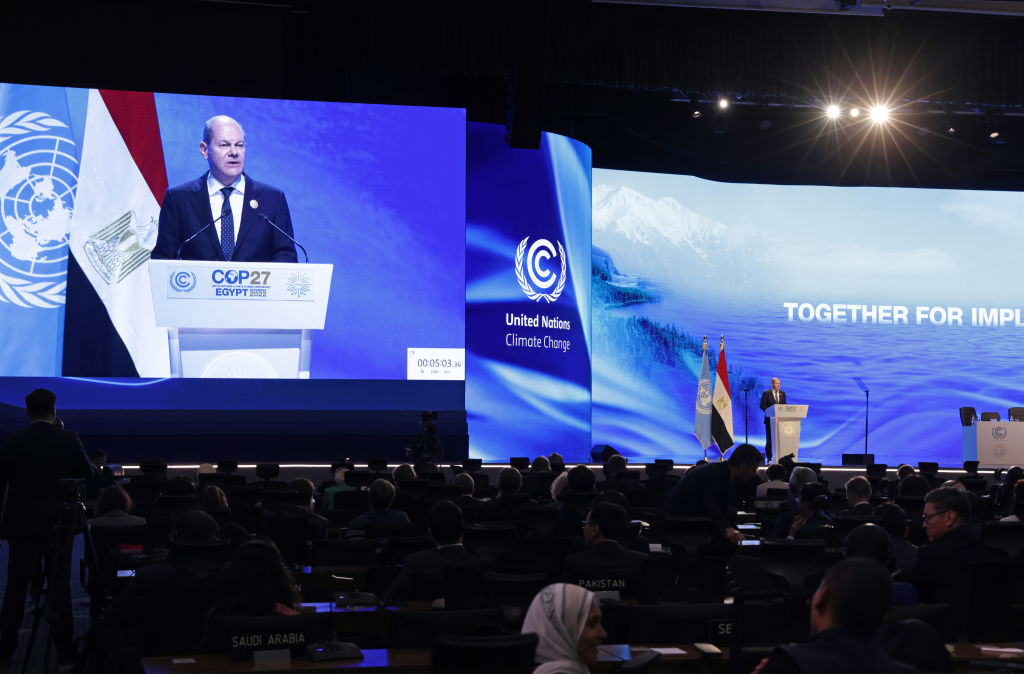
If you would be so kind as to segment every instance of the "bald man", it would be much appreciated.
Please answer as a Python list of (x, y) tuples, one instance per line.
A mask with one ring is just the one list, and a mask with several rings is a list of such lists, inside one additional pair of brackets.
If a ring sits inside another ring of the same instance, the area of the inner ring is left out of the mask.
[[(761, 411), (766, 411), (772, 406), (776, 404), (785, 404), (786, 400), (786, 396), (785, 392), (781, 390), (781, 384), (780, 379), (776, 377), (771, 379), (771, 388), (763, 392), (760, 404)], [(767, 462), (771, 462), (772, 456), (771, 419), (766, 414), (765, 419), (766, 433), (765, 454)]]
[(208, 163), (209, 171), (198, 179), (168, 189), (162, 202), (157, 242), (151, 255), (153, 259), (217, 260), (260, 262), (297, 262), (297, 257), (291, 237), (292, 227), (288, 206), (283, 191), (256, 181), (244, 173), (246, 153), (245, 133), (241, 125), (230, 117), (219, 115), (206, 121), (199, 146), (200, 154)]

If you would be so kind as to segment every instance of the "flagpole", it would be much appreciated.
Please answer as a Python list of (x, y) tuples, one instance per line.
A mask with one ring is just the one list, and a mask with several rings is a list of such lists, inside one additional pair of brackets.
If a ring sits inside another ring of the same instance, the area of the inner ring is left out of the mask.
[[(703, 340), (703, 357), (707, 358), (706, 357), (708, 345), (707, 347), (707, 337), (708, 336), (704, 335)], [(704, 459), (707, 463), (707, 447), (702, 445), (704, 455)]]

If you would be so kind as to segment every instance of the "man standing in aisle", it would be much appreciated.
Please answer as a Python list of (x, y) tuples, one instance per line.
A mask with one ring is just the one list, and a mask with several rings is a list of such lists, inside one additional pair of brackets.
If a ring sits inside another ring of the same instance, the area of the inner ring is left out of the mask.
[[(781, 390), (781, 383), (779, 378), (775, 377), (771, 379), (771, 388), (763, 392), (760, 404), (760, 409), (765, 412), (775, 404), (786, 404), (786, 393)], [(772, 459), (771, 418), (766, 415), (764, 419), (766, 430), (766, 435), (765, 452), (766, 460), (770, 463)]]
[(7, 580), (0, 612), (0, 665), (9, 662), (18, 644), (18, 633), (24, 617), (26, 592), (34, 574), (45, 556), (49, 596), (59, 605), (46, 607), (59, 660), (66, 664), (75, 656), (70, 598), (67, 587), (59, 588), (54, 583), (67, 583), (67, 578), (57, 578), (60, 565), (53, 535), (65, 503), (71, 498), (59, 481), (68, 478), (86, 481), (93, 472), (78, 435), (64, 430), (55, 410), (56, 394), (44, 389), (38, 389), (26, 396), (26, 411), (30, 421), (29, 426), (6, 437), (0, 447), (0, 501), (3, 505), (0, 532), (9, 549)]

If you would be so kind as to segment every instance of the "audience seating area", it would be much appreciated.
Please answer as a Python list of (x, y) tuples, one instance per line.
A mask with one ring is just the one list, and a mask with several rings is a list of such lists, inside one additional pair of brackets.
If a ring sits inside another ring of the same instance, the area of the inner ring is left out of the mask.
[[(137, 671), (140, 663), (156, 667), (168, 658), (225, 652), (234, 617), (216, 609), (224, 587), (242, 567), (234, 556), (253, 535), (272, 540), (297, 591), (292, 602), (275, 601), (236, 618), (275, 617), (287, 621), (292, 610), (318, 617), (297, 628), (307, 640), (351, 641), (364, 651), (418, 649), (437, 671), (499, 671), (479, 664), (501, 662), (507, 671), (531, 671), (535, 640), (518, 635), (527, 608), (538, 590), (557, 580), (581, 584), (598, 594), (609, 645), (692, 647), (697, 641), (716, 645), (727, 657), (665, 660), (677, 670), (750, 672), (774, 645), (808, 640), (808, 603), (829, 566), (843, 557), (846, 538), (857, 526), (874, 522), (911, 548), (928, 544), (922, 522), (924, 494), (900, 495), (906, 479), (884, 464), (865, 467), (871, 490), (868, 514), (849, 515), (845, 485), (828, 485), (818, 465), (808, 465), (828, 494), (814, 499), (813, 510), (825, 522), (811, 538), (772, 536), (793, 494), (783, 488), (755, 497), (758, 480), (735, 488), (732, 512), (747, 539), (740, 546), (725, 541), (707, 516), (661, 516), (663, 505), (683, 472), (664, 462), (628, 468), (625, 474), (552, 463), (535, 472), (525, 458), (511, 459), (519, 479), (504, 470), (497, 477), (476, 462), (415, 472), (409, 466), (392, 471), (381, 460), (360, 471), (344, 461), (314, 489), (313, 502), (300, 481), (280, 481), (277, 465), (260, 464), (255, 481), (224, 471), (168, 478), (165, 462), (146, 462), (138, 474), (121, 479), (139, 523), (121, 527), (92, 526), (77, 578), (90, 597), (91, 631), (81, 643), (86, 671)], [(1000, 520), (1018, 512), (1010, 484), (966, 470), (957, 478), (972, 502), (972, 524), (984, 545), (1001, 552), (998, 560), (968, 564), (947, 578), (940, 599), (896, 605), (893, 620), (916, 618), (932, 626), (946, 643), (998, 642), (1019, 641), (1024, 623), (1024, 523)], [(574, 561), (589, 548), (583, 531), (596, 518), (595, 503), (611, 503), (627, 513), (625, 528), (604, 537), (637, 555), (626, 565)], [(425, 568), (421, 561), (441, 540), (431, 529), (433, 506), (442, 500), (457, 504), (462, 514), (461, 542), (474, 562)], [(200, 541), (185, 536), (179, 522), (198, 509), (217, 523), (217, 537)], [(913, 570), (900, 569), (894, 554), (889, 563), (895, 581), (914, 584)], [(928, 489), (941, 485), (935, 471), (909, 470)], [(902, 507), (902, 528), (881, 512), (884, 503)], [(613, 650), (605, 650), (598, 669), (615, 670)], [(144, 618), (148, 637), (122, 626)], [(388, 504), (380, 501), (381, 490), (394, 496)], [(246, 583), (266, 582), (258, 574)]]

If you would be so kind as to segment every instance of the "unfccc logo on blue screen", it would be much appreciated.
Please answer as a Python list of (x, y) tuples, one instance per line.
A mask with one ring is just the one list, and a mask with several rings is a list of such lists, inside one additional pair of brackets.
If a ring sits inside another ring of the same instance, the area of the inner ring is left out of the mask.
[(197, 279), (194, 273), (187, 271), (178, 271), (171, 274), (169, 280), (171, 288), (177, 292), (191, 292), (197, 286)]
[[(563, 292), (567, 276), (566, 255), (561, 242), (557, 241), (557, 251), (552, 243), (546, 239), (537, 239), (527, 248), (530, 237), (525, 237), (517, 247), (515, 262), (516, 277), (521, 288), (528, 298), (538, 302), (543, 299), (550, 303), (556, 301)], [(552, 270), (556, 260), (560, 262), (560, 269), (558, 273)], [(547, 292), (553, 285), (555, 290)]]

